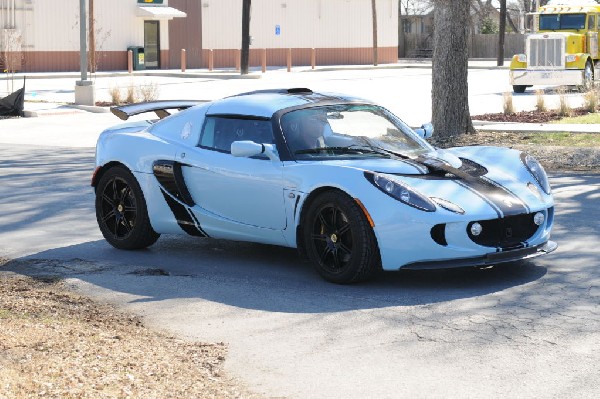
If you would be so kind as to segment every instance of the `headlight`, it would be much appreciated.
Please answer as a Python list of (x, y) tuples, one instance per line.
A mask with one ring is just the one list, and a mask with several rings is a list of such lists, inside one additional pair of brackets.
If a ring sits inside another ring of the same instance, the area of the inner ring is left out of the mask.
[(521, 160), (526, 167), (535, 179), (546, 194), (551, 194), (551, 188), (545, 171), (539, 162), (533, 157), (527, 154), (523, 153), (521, 155)]
[(434, 212), (436, 208), (435, 204), (427, 197), (406, 185), (389, 179), (377, 173), (364, 172), (364, 174), (367, 180), (383, 192), (399, 201), (415, 208), (428, 212)]

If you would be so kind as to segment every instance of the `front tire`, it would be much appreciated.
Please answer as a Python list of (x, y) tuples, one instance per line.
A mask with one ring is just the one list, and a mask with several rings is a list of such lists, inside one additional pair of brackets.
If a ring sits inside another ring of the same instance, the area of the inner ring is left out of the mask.
[(146, 248), (156, 242), (160, 235), (152, 229), (148, 215), (144, 196), (139, 184), (131, 172), (123, 166), (115, 166), (106, 171), (101, 178), (96, 188), (96, 198), (95, 202), (97, 222), (104, 237), (114, 248), (130, 250)]
[(586, 92), (592, 89), (594, 84), (594, 70), (591, 61), (587, 60), (584, 71), (583, 82), (582, 86), (580, 87), (580, 91), (582, 92)]
[(327, 281), (340, 284), (346, 284), (369, 280), (380, 267), (380, 259), (378, 245), (373, 231), (362, 210), (353, 199), (341, 192), (332, 190), (322, 194), (310, 203), (303, 225), (304, 243), (307, 256), (312, 262), (317, 272)]

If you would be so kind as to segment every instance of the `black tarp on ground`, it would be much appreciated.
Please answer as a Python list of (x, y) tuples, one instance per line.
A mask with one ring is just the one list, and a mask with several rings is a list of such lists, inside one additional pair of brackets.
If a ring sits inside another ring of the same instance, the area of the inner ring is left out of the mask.
[(24, 116), (24, 106), (25, 84), (25, 79), (22, 88), (14, 92), (3, 98), (0, 98), (0, 116)]

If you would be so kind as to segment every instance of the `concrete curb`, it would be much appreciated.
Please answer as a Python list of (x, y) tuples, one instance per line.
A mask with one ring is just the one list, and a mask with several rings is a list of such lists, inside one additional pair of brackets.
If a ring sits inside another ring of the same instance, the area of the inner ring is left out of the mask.
[[(240, 73), (218, 72), (184, 72), (169, 70), (164, 70), (164, 72), (158, 70), (153, 72), (143, 71), (135, 71), (131, 74), (126, 71), (102, 72), (95, 74), (88, 79), (93, 81), (94, 78), (131, 77), (165, 77), (188, 78), (219, 79), (260, 79), (262, 74), (253, 72), (247, 75), (241, 75)], [(25, 77), (28, 79), (80, 79), (81, 75), (77, 72), (60, 72), (56, 73), (23, 73), (15, 74), (14, 79), (21, 79)], [(0, 76), (0, 81), (12, 79), (6, 76)]]
[[(133, 71), (131, 74), (127, 71), (98, 72), (90, 76), (90, 80), (94, 80), (95, 77), (124, 77), (128, 76), (155, 77), (192, 78), (209, 79), (260, 79), (263, 74), (260, 70), (252, 70), (248, 75), (241, 75), (239, 71), (225, 69), (210, 71), (203, 69), (188, 69), (185, 73), (178, 70), (170, 69), (172, 70), (153, 70)], [(391, 64), (381, 64), (377, 66), (369, 65), (351, 65), (317, 66), (314, 70), (309, 66), (293, 66), (291, 71), (298, 72), (329, 72), (334, 71), (357, 70), (398, 69), (431, 69), (432, 65), (431, 59), (403, 59), (397, 63)], [(44, 72), (28, 73), (24, 72), (15, 74), (11, 79), (20, 79), (24, 77), (28, 79), (57, 79), (64, 78), (81, 79), (80, 72)], [(505, 65), (501, 66), (492, 65), (496, 60), (476, 59), (472, 59), (467, 69), (509, 69), (510, 60), (505, 60)], [(267, 72), (286, 70), (285, 66), (267, 68)], [(0, 81), (8, 80), (9, 76), (0, 76)], [(477, 65), (477, 63), (486, 63), (491, 65)]]
[(600, 124), (551, 124), (529, 123), (505, 122), (498, 122), (478, 121), (474, 120), (473, 124), (476, 129), (490, 132), (517, 133), (581, 133), (600, 134)]

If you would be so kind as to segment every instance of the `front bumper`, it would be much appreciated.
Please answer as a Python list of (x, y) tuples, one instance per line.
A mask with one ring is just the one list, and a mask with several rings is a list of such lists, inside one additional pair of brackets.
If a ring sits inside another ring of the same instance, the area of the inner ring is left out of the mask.
[(511, 70), (509, 76), (510, 84), (513, 85), (525, 86), (542, 85), (583, 85), (584, 81), (584, 70), (571, 70), (567, 69), (561, 70)]
[(400, 269), (415, 270), (442, 269), (446, 268), (469, 267), (484, 267), (506, 262), (510, 262), (528, 259), (553, 252), (558, 246), (556, 242), (552, 241), (547, 241), (546, 243), (531, 247), (505, 251), (499, 252), (489, 253), (482, 256), (466, 258), (420, 262), (411, 263), (404, 266)]

